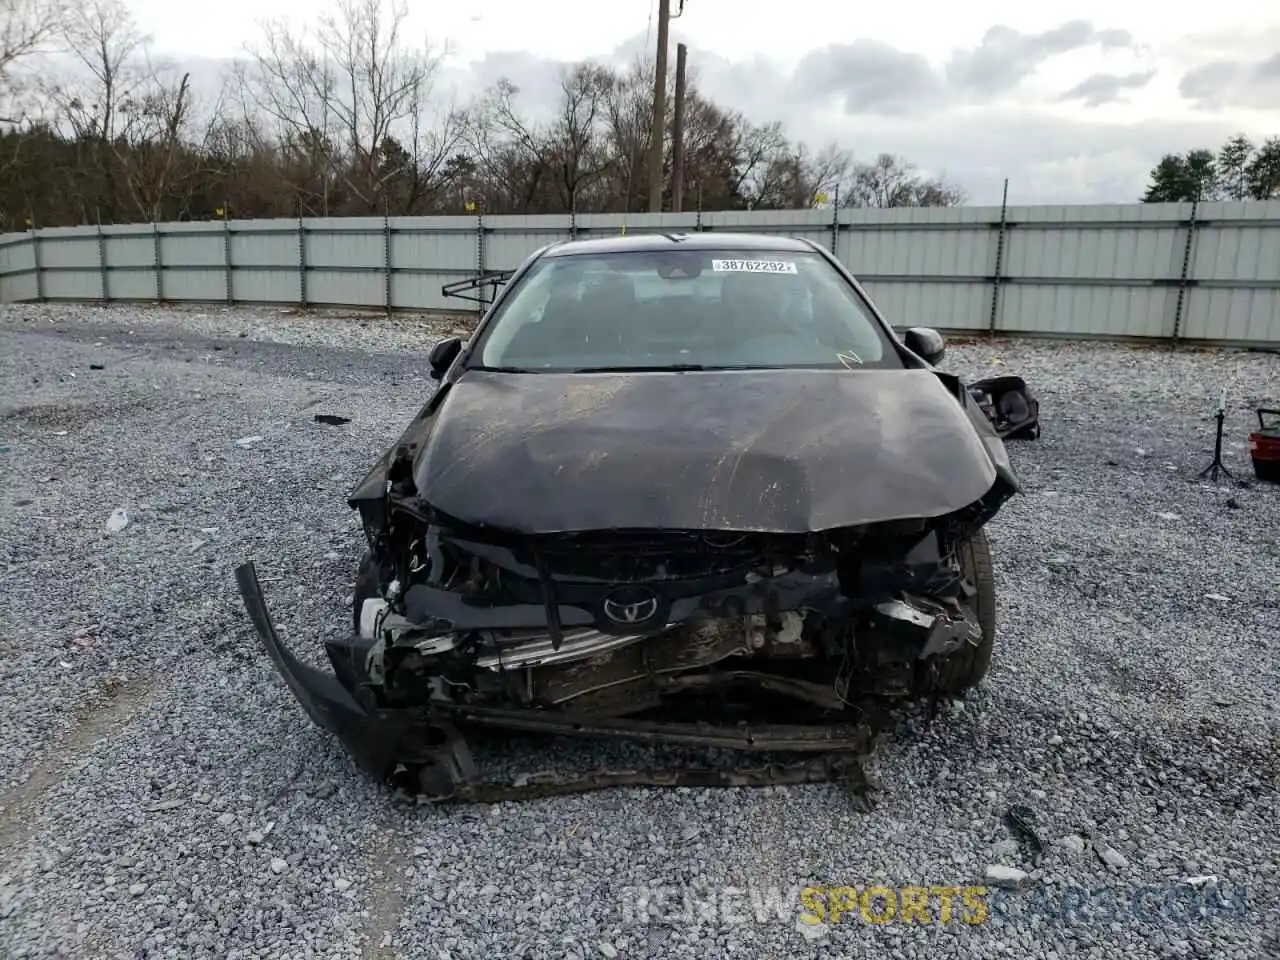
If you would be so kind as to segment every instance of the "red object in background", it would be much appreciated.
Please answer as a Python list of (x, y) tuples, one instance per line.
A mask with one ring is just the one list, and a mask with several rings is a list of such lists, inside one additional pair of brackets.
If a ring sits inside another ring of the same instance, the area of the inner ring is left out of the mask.
[(1280, 420), (1273, 420), (1269, 426), (1265, 418), (1269, 416), (1280, 417), (1280, 409), (1258, 408), (1259, 430), (1248, 435), (1249, 447), (1255, 475), (1260, 479), (1272, 482), (1280, 482)]

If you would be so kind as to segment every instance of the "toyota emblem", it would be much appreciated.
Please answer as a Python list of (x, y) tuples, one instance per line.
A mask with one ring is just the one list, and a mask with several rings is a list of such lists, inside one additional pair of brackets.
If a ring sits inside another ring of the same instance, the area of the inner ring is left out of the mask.
[(634, 625), (646, 623), (658, 613), (659, 600), (656, 594), (645, 588), (629, 587), (615, 591), (603, 600), (603, 612), (610, 621), (620, 625)]

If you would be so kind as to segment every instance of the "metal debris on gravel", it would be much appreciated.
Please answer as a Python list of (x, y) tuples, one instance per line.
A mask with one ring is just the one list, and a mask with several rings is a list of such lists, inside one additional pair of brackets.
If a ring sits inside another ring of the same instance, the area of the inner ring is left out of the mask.
[[(426, 350), (463, 321), (318, 315), (287, 310), (16, 305), (0, 307), (0, 893), (0, 956), (97, 958), (720, 957), (724, 956), (1258, 958), (1274, 955), (1280, 923), (1280, 716), (1280, 489), (1198, 481), (1213, 452), (1212, 408), (1228, 386), (1226, 465), (1249, 477), (1245, 439), (1252, 407), (1279, 399), (1280, 359), (1273, 355), (1004, 340), (952, 346), (945, 367), (970, 377), (1016, 371), (1042, 399), (1044, 438), (1009, 448), (1028, 490), (991, 525), (1000, 602), (998, 651), (987, 683), (929, 723), (924, 710), (906, 713), (873, 768), (882, 789), (870, 814), (853, 808), (835, 785), (755, 789), (626, 789), (528, 802), (446, 808), (416, 805), (356, 774), (342, 750), (307, 721), (259, 648), (234, 588), (233, 564), (256, 556), (283, 638), (317, 663), (325, 636), (344, 629), (361, 532), (344, 496), (430, 394)], [(513, 773), (645, 761), (645, 750), (523, 737), (479, 742), (478, 758)], [(1014, 804), (1033, 810), (1045, 852), (1036, 864), (1004, 820)], [(993, 865), (1027, 874), (1017, 890), (996, 889), (984, 878)], [(313, 420), (326, 410), (352, 420), (340, 430)], [(114, 533), (104, 523), (119, 508), (130, 521)]]

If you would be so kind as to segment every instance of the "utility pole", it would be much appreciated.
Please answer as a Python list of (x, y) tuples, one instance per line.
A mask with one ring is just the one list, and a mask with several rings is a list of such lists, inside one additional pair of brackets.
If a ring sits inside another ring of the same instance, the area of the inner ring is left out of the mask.
[(683, 143), (686, 82), (687, 48), (684, 43), (677, 43), (677, 64), (673, 126), (672, 206), (672, 212), (682, 212), (684, 168), (684, 154)]
[(664, 152), (665, 112), (667, 57), (671, 0), (659, 0), (656, 65), (649, 162), (649, 213), (661, 212), (663, 189), (662, 173)]

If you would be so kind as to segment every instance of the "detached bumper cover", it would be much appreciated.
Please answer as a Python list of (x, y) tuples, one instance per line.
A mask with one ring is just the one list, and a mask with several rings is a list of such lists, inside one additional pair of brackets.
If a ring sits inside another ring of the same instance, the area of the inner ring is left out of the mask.
[(268, 613), (254, 564), (248, 561), (235, 569), (237, 584), (251, 620), (275, 667), (315, 725), (338, 737), (359, 767), (379, 778), (388, 774), (397, 763), (418, 763), (446, 768), (454, 782), (463, 783), (477, 779), (476, 769), (463, 740), (449, 724), (431, 720), (423, 712), (379, 710), (356, 700), (334, 675), (301, 662), (281, 643)]

